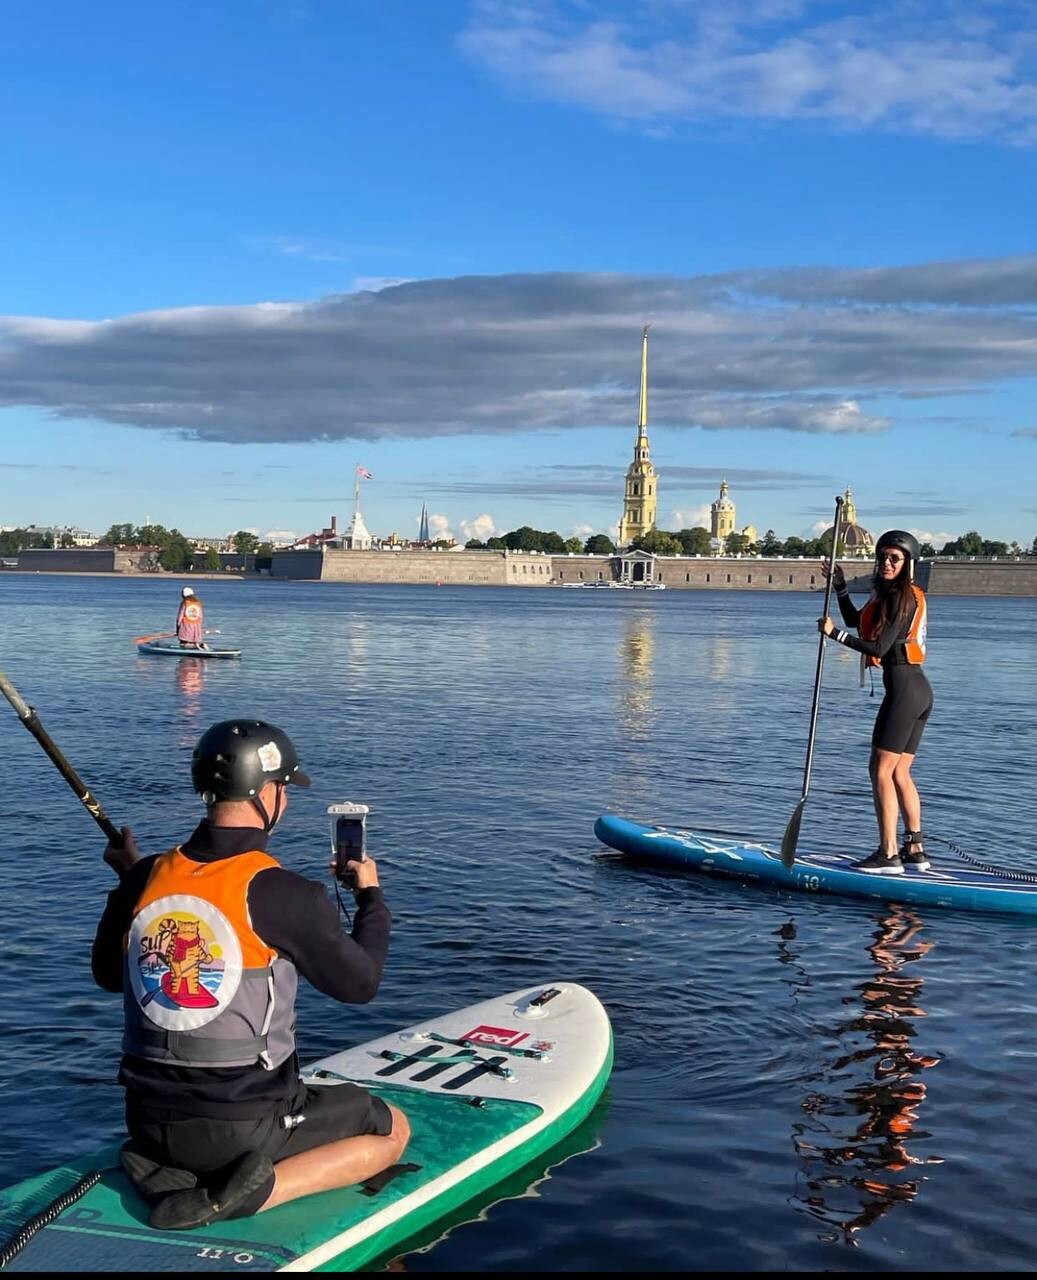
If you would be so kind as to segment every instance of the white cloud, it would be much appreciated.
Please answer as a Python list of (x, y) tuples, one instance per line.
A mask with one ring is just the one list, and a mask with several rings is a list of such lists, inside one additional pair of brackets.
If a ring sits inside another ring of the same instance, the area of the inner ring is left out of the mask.
[(572, 536), (576, 536), (585, 540), (596, 532), (595, 526), (584, 523), (578, 523), (572, 527)]
[(672, 509), (669, 514), (669, 522), (668, 527), (676, 530), (699, 527), (711, 528), (711, 508), (709, 502), (685, 509)]
[(291, 543), (297, 541), (302, 535), (293, 530), (272, 529), (266, 531), (260, 535), (262, 541), (269, 541), (275, 544), (282, 543)]
[(377, 292), (403, 284), (411, 283), (413, 278), (398, 276), (359, 276), (354, 278), (351, 289), (352, 292)]
[(827, 530), (833, 526), (831, 520), (819, 520), (810, 526), (809, 536), (813, 538), (818, 538)]
[(960, 532), (956, 533), (945, 531), (934, 531), (912, 528), (908, 530), (922, 543), (928, 542), (939, 551), (949, 542), (954, 541), (960, 536)]
[(433, 541), (441, 539), (451, 540), (454, 536), (450, 528), (450, 518), (443, 514), (435, 513), (428, 516), (430, 536)]
[(258, 250), (275, 253), (289, 257), (318, 262), (341, 262), (349, 260), (355, 254), (348, 246), (326, 239), (276, 235), (274, 236), (255, 236), (247, 238), (247, 243)]
[(460, 45), (472, 59), (524, 92), (567, 103), (616, 119), (636, 121), (657, 131), (676, 121), (760, 119), (775, 122), (826, 123), (836, 129), (876, 130), (957, 139), (992, 137), (1023, 144), (1037, 143), (1037, 94), (1031, 6), (1019, 0), (977, 6), (968, 0), (949, 0), (933, 5), (886, 0), (848, 7), (817, 0), (770, 4), (754, 0), (674, 0), (670, 4), (565, 6), (557, 0), (481, 0)]
[(492, 516), (488, 513), (484, 513), (469, 520), (460, 520), (460, 529), (464, 540), (476, 539), (482, 541), (506, 531), (498, 529)]

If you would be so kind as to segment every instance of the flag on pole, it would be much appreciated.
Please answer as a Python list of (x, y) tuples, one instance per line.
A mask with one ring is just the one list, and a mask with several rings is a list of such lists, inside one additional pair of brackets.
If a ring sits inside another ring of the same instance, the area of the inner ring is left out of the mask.
[(366, 479), (373, 479), (373, 474), (368, 470), (362, 466), (358, 465), (356, 469), (357, 475)]

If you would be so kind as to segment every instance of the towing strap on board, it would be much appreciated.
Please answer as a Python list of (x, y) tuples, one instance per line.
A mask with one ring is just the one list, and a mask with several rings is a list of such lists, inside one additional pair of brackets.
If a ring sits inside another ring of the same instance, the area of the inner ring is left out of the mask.
[(407, 1173), (414, 1173), (420, 1171), (422, 1166), (410, 1162), (393, 1164), (366, 1181), (361, 1188), (361, 1194), (372, 1196), (376, 1195), (399, 1175)]

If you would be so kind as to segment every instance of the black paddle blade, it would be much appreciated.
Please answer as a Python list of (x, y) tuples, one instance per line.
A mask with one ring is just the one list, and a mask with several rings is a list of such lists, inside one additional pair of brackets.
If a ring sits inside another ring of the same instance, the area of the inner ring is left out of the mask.
[(791, 870), (794, 864), (803, 811), (806, 801), (805, 794), (798, 803), (788, 823), (783, 836), (780, 850), (782, 863), (786, 869)]

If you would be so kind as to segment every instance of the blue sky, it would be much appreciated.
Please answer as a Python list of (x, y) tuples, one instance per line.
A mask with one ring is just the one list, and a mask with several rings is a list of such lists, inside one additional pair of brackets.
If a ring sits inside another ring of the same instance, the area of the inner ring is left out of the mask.
[(355, 465), (370, 469), (363, 509), (373, 532), (414, 534), (422, 501), (456, 537), (530, 524), (570, 534), (614, 526), (634, 437), (641, 323), (652, 322), (650, 428), (664, 528), (699, 522), (726, 474), (742, 522), (800, 535), (828, 517), (834, 494), (850, 483), (868, 527), (904, 526), (938, 539), (970, 529), (1029, 545), (1037, 531), (1035, 164), (1037, 156), (1037, 45), (1024, 4), (809, 3), (804, 0), (645, 0), (641, 3), (292, 0), (176, 7), (42, 1), (4, 14), (0, 220), (0, 525), (63, 522), (94, 528), (147, 518), (203, 535), (244, 528), (301, 534), (350, 513)]

